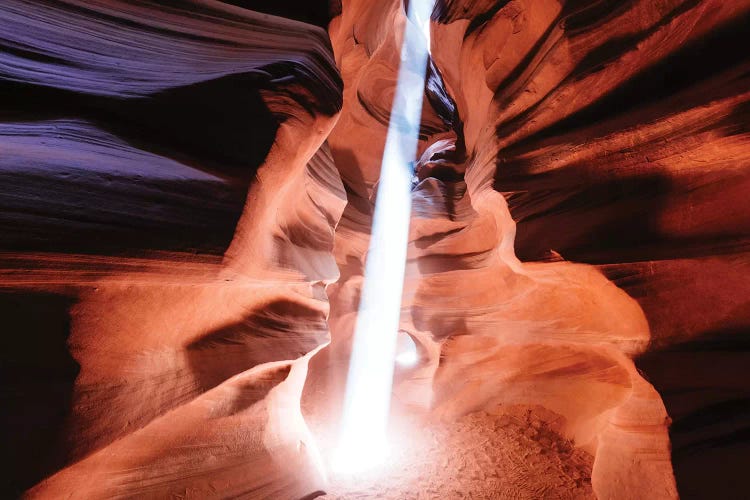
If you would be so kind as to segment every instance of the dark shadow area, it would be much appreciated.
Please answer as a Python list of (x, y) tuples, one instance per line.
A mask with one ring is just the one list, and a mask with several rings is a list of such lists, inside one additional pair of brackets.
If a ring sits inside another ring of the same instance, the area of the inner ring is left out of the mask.
[(98, 126), (124, 138), (136, 147), (167, 156), (176, 153), (178, 157), (193, 158), (196, 165), (248, 182), (266, 158), (275, 138), (278, 124), (259, 93), (262, 83), (257, 74), (244, 73), (170, 89), (139, 99), (110, 99), (101, 102), (94, 120)]
[[(533, 174), (541, 160), (528, 161), (523, 159), (524, 151), (514, 149), (509, 160), (499, 159), (494, 188), (504, 194), (517, 225), (516, 248), (522, 260), (543, 260), (546, 252), (553, 249), (567, 259), (598, 264), (699, 257), (738, 252), (747, 247), (750, 228), (747, 216), (746, 169), (697, 168), (680, 170), (669, 170), (651, 160), (669, 149), (662, 150), (655, 139), (630, 150), (623, 150), (610, 157), (604, 152), (592, 161), (571, 164), (559, 169)], [(738, 140), (747, 129), (748, 105), (741, 103), (719, 121), (708, 123), (704, 126), (717, 136)], [(715, 224), (711, 223), (711, 214), (720, 214), (723, 218)], [(679, 210), (693, 200), (690, 213)], [(567, 136), (562, 143), (575, 143), (575, 138)], [(685, 218), (681, 227), (677, 222), (681, 216)], [(596, 165), (601, 165), (603, 171), (599, 173)]]
[[(465, 173), (463, 164), (459, 164), (453, 161), (450, 155), (437, 154), (432, 157), (431, 162), (421, 167), (417, 172), (417, 177), (420, 182), (430, 178), (436, 179), (446, 184), (463, 184)], [(412, 189), (415, 190), (419, 189), (419, 184)], [(449, 204), (453, 201), (449, 199)]]
[(596, 25), (600, 25), (609, 22), (622, 15), (634, 6), (638, 2), (634, 0), (582, 0), (584, 1), (566, 2), (559, 17), (564, 20), (564, 27), (566, 31), (573, 32), (586, 29)]
[[(597, 123), (665, 99), (746, 61), (748, 56), (746, 51), (739, 51), (735, 48), (750, 45), (750, 32), (746, 29), (750, 20), (749, 14), (713, 30), (705, 36), (685, 45), (677, 51), (637, 74), (592, 104), (515, 144), (513, 148), (523, 148), (525, 144), (533, 143)], [(582, 60), (568, 78), (578, 80), (599, 69), (608, 61), (612, 60), (650, 33), (646, 32), (637, 39), (617, 40), (601, 46)], [(510, 122), (501, 124), (498, 130), (499, 136), (508, 133), (537, 108), (533, 107)], [(693, 1), (681, 6), (672, 13), (672, 18), (697, 3)], [(572, 25), (570, 19), (566, 24), (566, 29), (570, 30)]]
[(326, 495), (326, 491), (317, 491), (312, 493), (301, 498), (300, 500), (312, 500), (319, 497)]
[(60, 447), (62, 428), (70, 410), (74, 382), (80, 367), (71, 357), (66, 344), (70, 331), (69, 311), (74, 299), (45, 293), (1, 291), (0, 296), (0, 315), (3, 321), (3, 331), (0, 337), (0, 404), (1, 462), (4, 468), (0, 492), (1, 498), (17, 498), (21, 493), (64, 465), (64, 451)]
[[(0, 245), (4, 250), (126, 254), (142, 250), (190, 251), (222, 254), (231, 242), (236, 224), (243, 210), (247, 188), (270, 150), (278, 125), (260, 96), (255, 75), (243, 74), (173, 89), (140, 99), (120, 99), (79, 94), (62, 90), (4, 82), (0, 83), (0, 118), (5, 122), (30, 123), (59, 119), (82, 120), (126, 142), (133, 150), (121, 150), (109, 146), (97, 161), (127, 155), (136, 170), (153, 168), (150, 155), (139, 158), (139, 151), (146, 151), (220, 177), (215, 180), (183, 179), (138, 174), (90, 172), (81, 164), (74, 175), (40, 163), (33, 173), (26, 174), (20, 165), (17, 171), (0, 172), (3, 187), (0, 191)], [(44, 136), (32, 138), (43, 143)]]
[[(466, 36), (480, 28), (504, 7), (509, 3), (509, 0), (475, 0), (468, 2), (462, 2), (454, 0), (436, 0), (431, 16), (431, 18), (434, 22), (442, 24), (447, 24), (464, 19), (471, 20), (467, 28)], [(404, 3), (408, 6), (408, 1)]]
[(187, 346), (187, 350), (192, 370), (201, 384), (201, 390), (205, 392), (233, 376), (260, 364), (268, 362), (297, 359), (329, 340), (327, 323), (324, 314), (303, 304), (281, 298), (249, 313), (244, 319), (209, 332)]
[(515, 242), (516, 254), (522, 261), (545, 260), (550, 250), (560, 253), (565, 259), (590, 263), (623, 262), (625, 254), (638, 252), (640, 248), (658, 241), (660, 237), (657, 221), (666, 198), (673, 186), (667, 176), (656, 173), (629, 178), (593, 181), (586, 182), (587, 177), (584, 172), (572, 168), (531, 176), (503, 176), (500, 167), (494, 189), (512, 193), (506, 196), (511, 213), (518, 226)]
[(277, 120), (268, 109), (260, 94), (263, 83), (262, 72), (231, 75), (186, 86), (173, 88), (144, 97), (127, 99), (78, 93), (66, 90), (8, 82), (0, 82), (0, 118), (5, 122), (33, 122), (57, 119), (75, 119), (90, 122), (102, 130), (120, 138), (135, 148), (166, 157), (206, 172), (245, 183), (249, 182), (266, 157), (274, 140), (278, 126)]
[(135, 177), (117, 177), (93, 174), (61, 178), (52, 176), (11, 174), (0, 174), (0, 247), (4, 251), (38, 251), (118, 255), (130, 255), (152, 250), (193, 252), (222, 255), (230, 244), (244, 205), (245, 195), (244, 190), (228, 189), (224, 184), (195, 181), (147, 180)]
[(336, 9), (336, 5), (329, 5), (329, 0), (221, 0), (225, 3), (239, 6), (254, 11), (295, 20), (318, 26), (326, 30), (332, 16), (340, 14), (340, 6)]
[(746, 475), (750, 467), (750, 367), (750, 331), (715, 331), (700, 340), (674, 346), (647, 354), (636, 360), (637, 367), (659, 392), (671, 418), (670, 437), (672, 444), (672, 460), (681, 499), (700, 499), (719, 498), (729, 500), (747, 499)]
[(463, 126), (458, 115), (457, 107), (454, 100), (445, 87), (443, 76), (431, 57), (429, 57), (426, 73), (425, 82), (425, 95), (429, 104), (438, 116), (448, 128), (454, 130), (459, 140), (457, 140), (457, 148), (463, 153)]

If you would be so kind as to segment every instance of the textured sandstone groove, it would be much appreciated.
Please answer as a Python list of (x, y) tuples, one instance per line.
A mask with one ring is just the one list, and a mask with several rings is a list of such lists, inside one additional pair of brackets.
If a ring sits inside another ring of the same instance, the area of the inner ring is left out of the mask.
[[(260, 1), (5, 0), (0, 5), (0, 310), (4, 321), (2, 362), (5, 452), (10, 478), (0, 496), (44, 498), (300, 498), (324, 493), (341, 498), (733, 498), (746, 461), (749, 299), (749, 83), (748, 0), (438, 0), (431, 22), (432, 55), (428, 67), (412, 198), (413, 203), (401, 326), (417, 343), (420, 363), (396, 371), (392, 423), (397, 447), (390, 463), (366, 476), (325, 480), (321, 465), (335, 443), (383, 150), (397, 75), (405, 12), (400, 0), (343, 0), (324, 5)], [(254, 12), (252, 8), (315, 21), (317, 26)]]

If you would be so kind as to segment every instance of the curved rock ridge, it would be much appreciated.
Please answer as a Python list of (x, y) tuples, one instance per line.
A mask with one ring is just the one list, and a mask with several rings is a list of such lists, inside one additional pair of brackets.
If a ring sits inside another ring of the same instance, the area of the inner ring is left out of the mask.
[[(234, 251), (226, 261), (166, 253), (150, 259), (37, 255), (6, 255), (3, 286), (75, 296), (68, 342), (71, 357), (80, 366), (60, 447), (62, 464), (71, 464), (27, 492), (29, 498), (50, 498), (66, 495), (83, 498), (134, 495), (157, 497), (186, 491), (195, 496), (225, 498), (228, 494), (257, 498), (276, 496), (302, 497), (322, 488), (323, 476), (313, 441), (300, 412), (299, 401), (309, 356), (328, 341), (328, 305), (322, 284), (337, 277), (324, 250), (331, 247), (333, 230), (343, 207), (342, 190), (326, 149), (322, 147), (306, 165), (288, 170), (300, 179), (288, 181), (303, 186), (296, 206), (282, 193), (269, 193), (261, 182), (253, 186), (249, 197), (284, 198), (287, 212), (273, 210), (275, 217), (266, 217), (279, 254), (268, 254), (266, 263), (241, 264), (252, 255), (252, 247)], [(258, 170), (261, 177), (268, 164)]]
[[(323, 30), (288, 19), (272, 17), (211, 0), (188, 2), (169, 7), (158, 2), (90, 1), (67, 0), (56, 4), (12, 0), (5, 3), (2, 13), (5, 53), (2, 71), (3, 80), (45, 86), (94, 95), (136, 97), (236, 74), (251, 74), (257, 77), (260, 84), (278, 90), (295, 86), (300, 104), (316, 108), (330, 115), (341, 105), (340, 80), (331, 60), (328, 40)], [(309, 91), (316, 99), (304, 99)]]
[[(307, 357), (328, 341), (327, 300), (319, 285), (320, 276), (306, 278), (305, 246), (317, 255), (332, 225), (327, 232), (288, 253), (285, 270), (297, 263), (299, 279), (293, 280), (288, 275), (253, 277), (236, 271), (219, 260), (168, 253), (145, 259), (40, 254), (22, 257), (17, 254), (4, 256), (3, 287), (75, 297), (68, 341), (70, 355), (80, 367), (72, 393), (71, 408), (59, 446), (61, 464), (71, 464), (28, 492), (30, 498), (50, 498), (66, 495), (85, 498), (136, 494), (157, 497), (188, 490), (196, 496), (224, 498), (227, 492), (257, 498), (279, 495), (304, 496), (322, 487), (322, 478), (310, 437), (299, 410), (299, 395), (304, 383)], [(329, 155), (320, 152), (301, 173), (309, 185), (308, 200), (318, 201), (320, 224), (335, 224), (341, 209), (332, 204), (325, 172), (316, 171)], [(279, 219), (278, 232), (283, 234), (290, 220)]]
[[(0, 194), (3, 222), (10, 230), (0, 237), (5, 249), (118, 253), (147, 249), (199, 251), (222, 254), (231, 240), (248, 184), (272, 147), (279, 123), (301, 113), (332, 117), (341, 107), (341, 81), (332, 59), (329, 39), (323, 30), (291, 20), (276, 18), (217, 2), (188, 2), (167, 8), (159, 2), (34, 2), (11, 0), (0, 11), (0, 26), (4, 34), (0, 59), (0, 100), (3, 110), (0, 137), (4, 152), (1, 173), (10, 186)], [(194, 209), (205, 198), (214, 206), (207, 212)], [(109, 209), (92, 214), (86, 208), (107, 204)], [(167, 220), (175, 223), (165, 230)]]
[[(14, 464), (11, 482), (3, 484), (3, 495), (36, 498), (109, 498), (118, 496), (227, 498), (304, 497), (322, 488), (324, 473), (298, 404), (310, 356), (329, 340), (325, 286), (339, 276), (332, 255), (334, 230), (347, 199), (325, 139), (341, 106), (342, 83), (323, 29), (209, 0), (166, 5), (160, 2), (8, 2), (0, 7), (3, 32), (0, 79), (4, 109), (0, 116), (2, 236), (0, 306), (8, 319), (9, 353), (3, 357), (3, 371), (13, 383), (2, 404), (18, 417), (3, 430)], [(34, 354), (39, 345), (59, 346), (40, 357)]]
[[(431, 202), (429, 217), (422, 202), (426, 180), (415, 192), (415, 216), (411, 229), (420, 235), (414, 239), (414, 265), (410, 267), (404, 326), (429, 346), (425, 364), (414, 377), (418, 380), (431, 372), (435, 374), (431, 389), (419, 384), (402, 383), (405, 401), (428, 402), (443, 419), (451, 420), (470, 412), (492, 408), (497, 405), (530, 404), (543, 406), (564, 417), (563, 433), (594, 455), (592, 485), (597, 496), (620, 498), (635, 496), (646, 490), (665, 498), (676, 496), (669, 458), (669, 444), (666, 429), (667, 415), (657, 393), (638, 373), (630, 357), (645, 350), (649, 337), (648, 325), (638, 305), (591, 267), (563, 262), (522, 265), (503, 249), (504, 229), (512, 226), (478, 203), (454, 201), (452, 213)], [(471, 197), (472, 165), (468, 165), (466, 198)], [(435, 223), (440, 219), (452, 222), (445, 228)], [(462, 212), (474, 215), (467, 221), (461, 217)], [(621, 421), (628, 421), (624, 435)], [(491, 200), (492, 192), (483, 195)]]
[[(568, 2), (537, 0), (504, 2), (440, 2), (433, 13), (431, 66), (441, 74), (441, 91), (456, 108), (452, 120), (443, 119), (445, 130), (429, 129), (430, 118), (424, 117), (418, 185), (414, 190), (409, 255), (401, 326), (420, 342), (421, 365), (397, 374), (396, 399), (450, 421), (472, 412), (519, 404), (541, 405), (563, 419), (562, 433), (594, 456), (591, 482), (599, 498), (677, 498), (671, 460), (667, 410), (657, 392), (633, 363), (648, 350), (723, 328), (723, 324), (745, 325), (745, 286), (731, 278), (728, 270), (746, 268), (744, 189), (748, 139), (745, 124), (747, 57), (731, 49), (743, 36), (739, 28), (747, 18), (749, 2)], [(350, 199), (337, 231), (335, 248), (342, 279), (330, 288), (332, 347), (318, 355), (343, 373), (361, 285), (379, 163), (383, 144), (404, 14), (399, 1), (377, 9), (362, 2), (349, 1), (328, 28), (345, 83), (344, 109), (329, 139)], [(733, 283), (721, 294), (710, 271), (698, 271), (707, 265)], [(690, 269), (695, 277), (684, 292), (676, 282), (678, 269)], [(689, 311), (692, 291), (707, 291), (699, 311)], [(312, 399), (318, 384), (340, 385), (341, 374), (323, 382), (309, 382)], [(695, 56), (712, 58), (705, 64), (696, 64)]]
[[(706, 390), (703, 361), (692, 346), (703, 345), (709, 358), (726, 345), (743, 346), (747, 339), (747, 199), (744, 195), (747, 177), (747, 57), (732, 48), (747, 44), (748, 2), (616, 2), (513, 2), (472, 21), (449, 22), (435, 26), (433, 55), (459, 110), (468, 150), (473, 146), (496, 159), (476, 158), (482, 173), (467, 168), (467, 184), (489, 182), (504, 195), (517, 228), (514, 247), (521, 260), (552, 261), (564, 259), (601, 265), (605, 275), (640, 303), (649, 325), (648, 351), (637, 366), (661, 394), (672, 419), (672, 458), (679, 492), (688, 497), (741, 497), (737, 484), (739, 460), (718, 468), (714, 456), (738, 456), (744, 446), (735, 438), (749, 425), (742, 404), (750, 388), (737, 382), (736, 361), (744, 355), (727, 351), (727, 362), (709, 377), (712, 389)], [(709, 488), (696, 470), (707, 471), (725, 479)], [(594, 490), (601, 461), (597, 454), (593, 471)], [(483, 85), (465, 76), (486, 74)], [(706, 458), (698, 458), (695, 451), (700, 446)]]
[(229, 243), (241, 210), (246, 187), (199, 168), (158, 153), (133, 147), (124, 140), (104, 131), (91, 122), (75, 118), (60, 118), (48, 120), (0, 124), (0, 141), (4, 153), (0, 162), (0, 174), (4, 188), (0, 195), (0, 217), (4, 230), (0, 237), (4, 250), (120, 254), (152, 249), (169, 250), (193, 250), (205, 253), (222, 253)]

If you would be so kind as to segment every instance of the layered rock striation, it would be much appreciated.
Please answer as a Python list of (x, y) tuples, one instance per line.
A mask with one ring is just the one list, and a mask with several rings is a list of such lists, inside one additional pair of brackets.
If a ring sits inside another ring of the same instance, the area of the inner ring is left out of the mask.
[(419, 135), (401, 329), (417, 343), (418, 364), (396, 369), (392, 418), (399, 449), (392, 467), (352, 482), (326, 475), (328, 454), (337, 435), (382, 156), (397, 78), (405, 16), (404, 3), (351, 0), (301, 7), (291, 2), (7, 1), (0, 7), (0, 302), (5, 327), (2, 360), (4, 462), (11, 464), (2, 494), (32, 498), (190, 497), (205, 498), (415, 497), (741, 498), (747, 421), (748, 233), (748, 62), (744, 51), (749, 1), (438, 1), (431, 20), (431, 49)]

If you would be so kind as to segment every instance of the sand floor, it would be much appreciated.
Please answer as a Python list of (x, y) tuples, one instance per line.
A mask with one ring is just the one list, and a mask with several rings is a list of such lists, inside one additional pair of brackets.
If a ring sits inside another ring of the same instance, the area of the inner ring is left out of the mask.
[(363, 474), (343, 477), (333, 476), (323, 499), (445, 499), (462, 498), (485, 499), (595, 499), (591, 486), (592, 455), (575, 448), (555, 430), (557, 426), (546, 409), (514, 406), (495, 413), (479, 412), (470, 414), (450, 423), (411, 422), (400, 432), (388, 462), (381, 467)]

